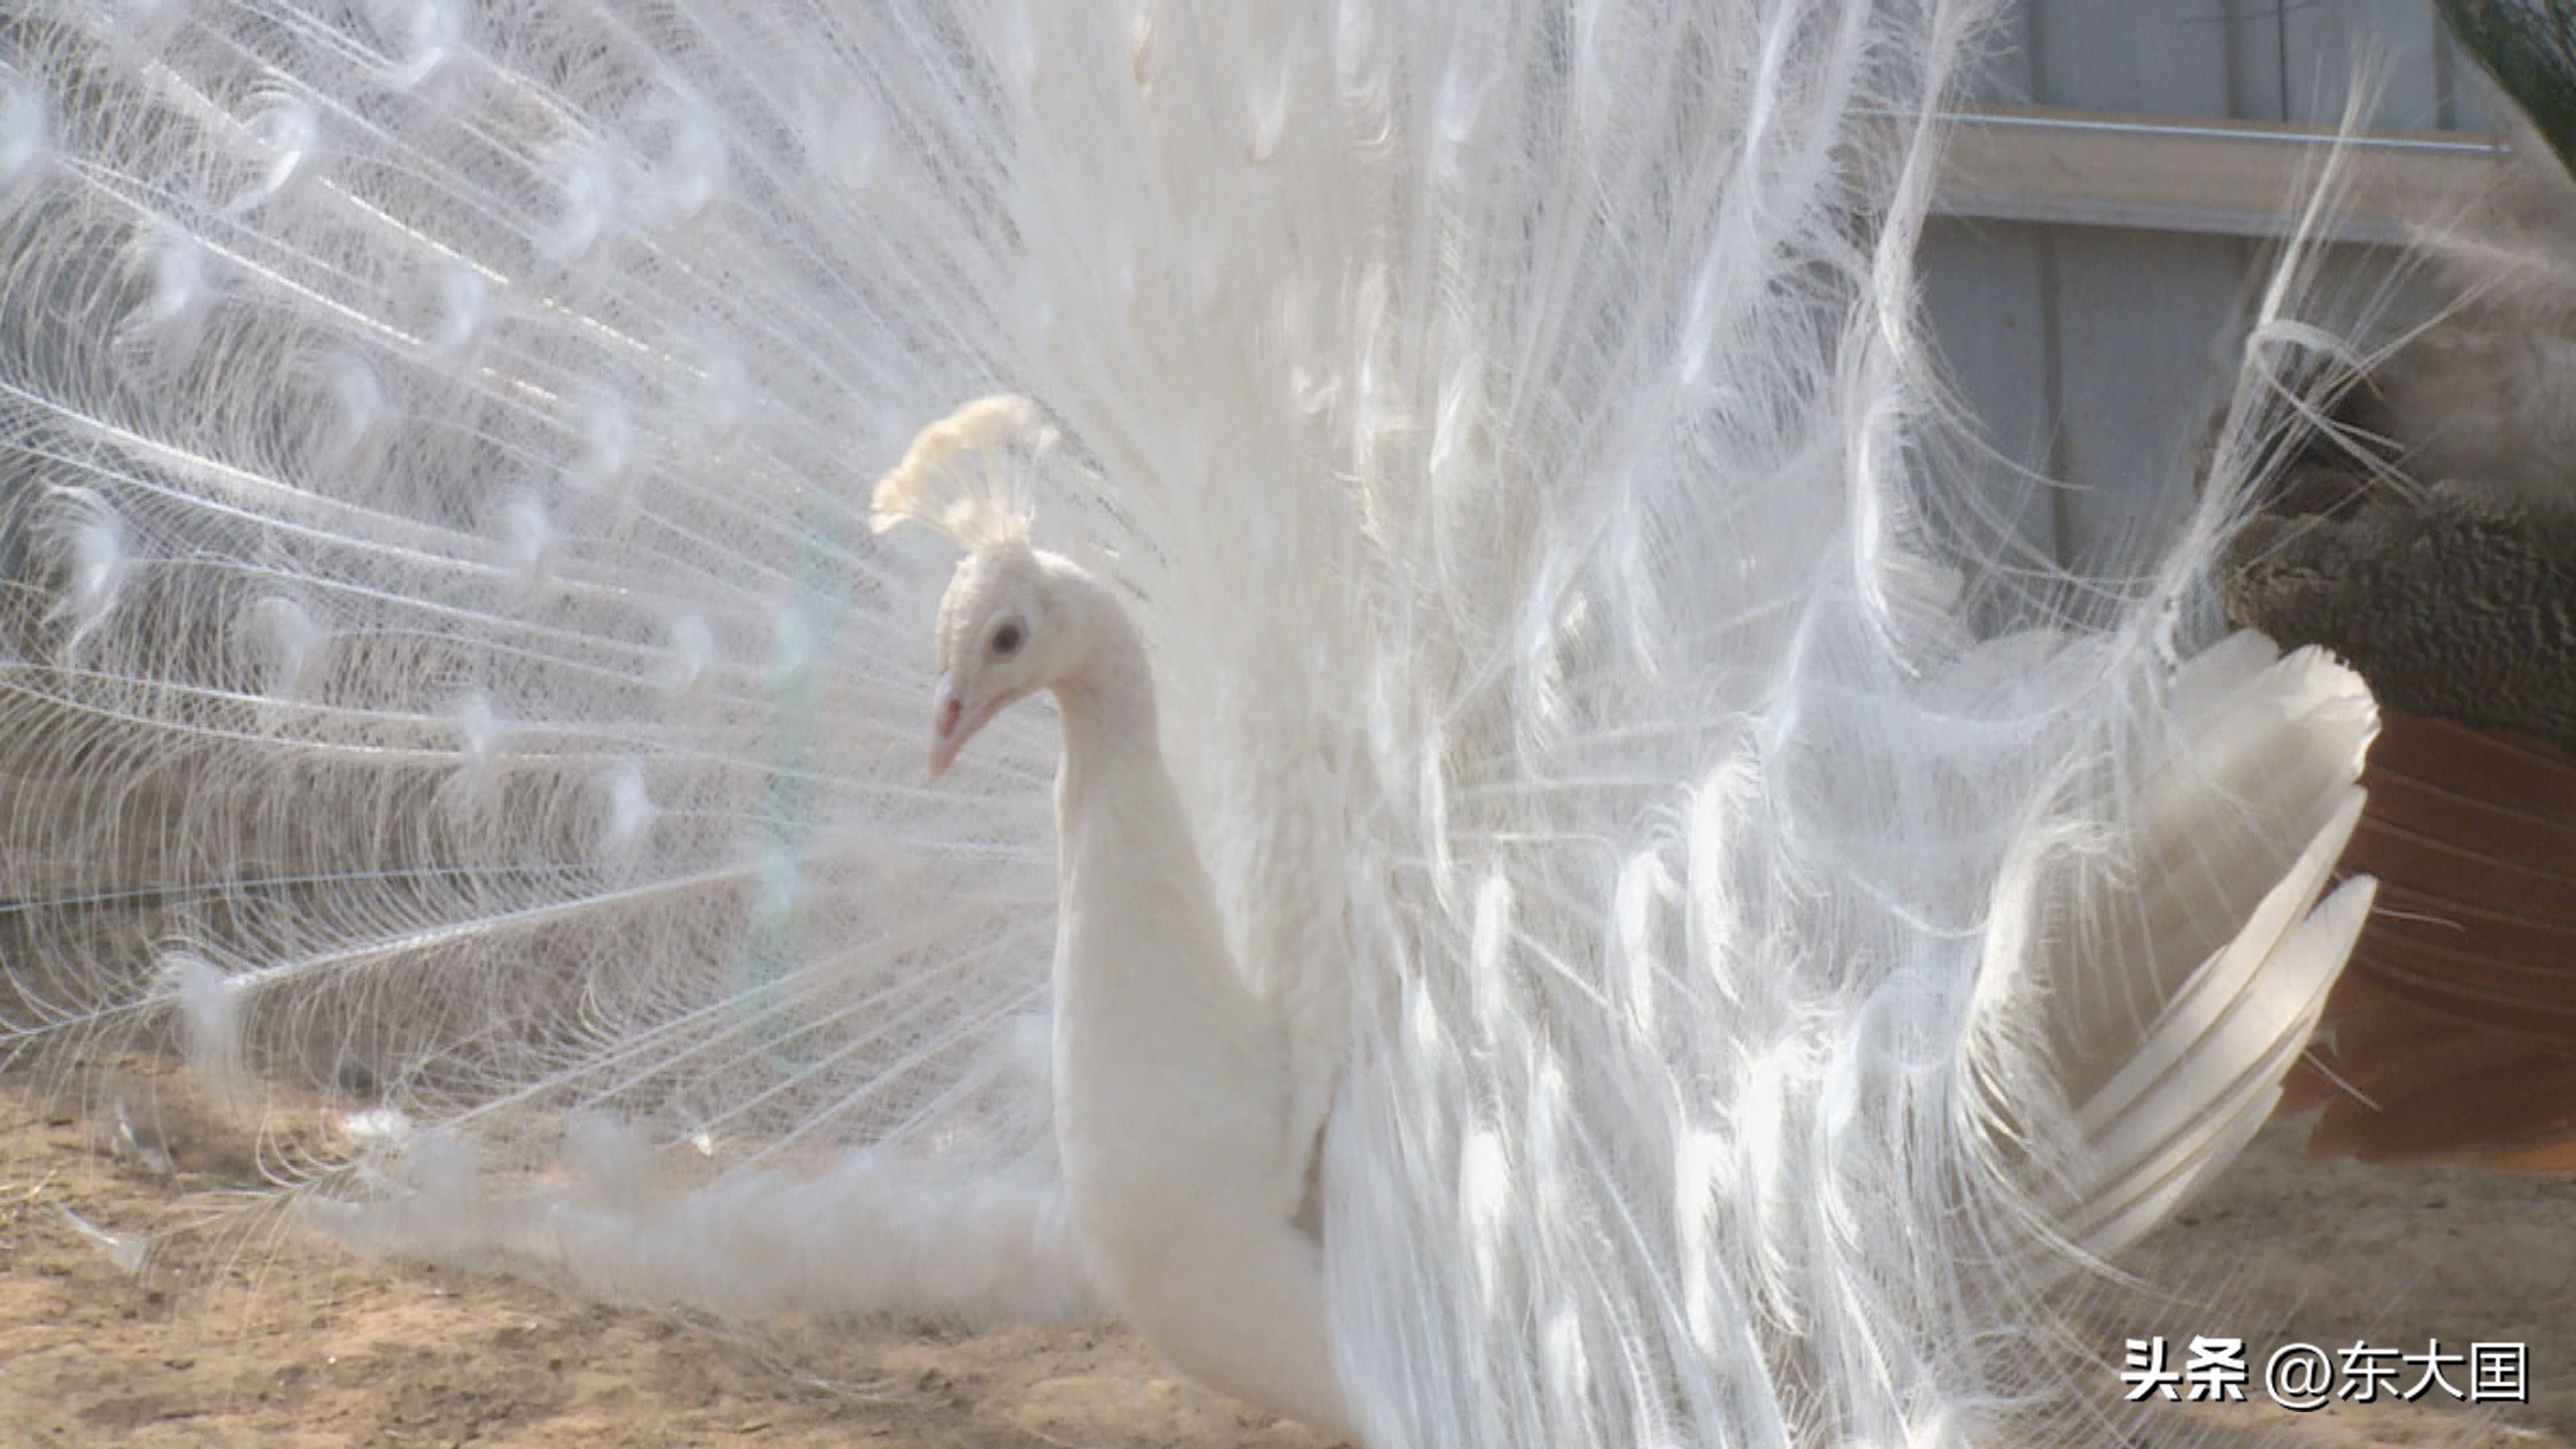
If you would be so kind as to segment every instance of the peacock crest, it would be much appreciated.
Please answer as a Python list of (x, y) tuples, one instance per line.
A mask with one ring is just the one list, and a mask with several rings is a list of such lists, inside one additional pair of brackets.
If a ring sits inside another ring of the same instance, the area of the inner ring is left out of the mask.
[(879, 478), (872, 492), (870, 526), (879, 535), (907, 522), (929, 529), (969, 552), (1027, 541), (1034, 513), (1030, 485), (1038, 460), (1055, 447), (1059, 434), (1033, 401), (1015, 394), (994, 394), (968, 402), (917, 432), (899, 463)]

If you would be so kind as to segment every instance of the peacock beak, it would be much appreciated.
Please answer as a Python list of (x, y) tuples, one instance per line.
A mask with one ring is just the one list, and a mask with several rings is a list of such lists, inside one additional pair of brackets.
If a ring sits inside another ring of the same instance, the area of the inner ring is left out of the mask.
[(937, 683), (933, 703), (933, 737), (928, 759), (928, 775), (935, 783), (945, 775), (971, 731), (963, 727), (963, 702), (956, 690), (953, 675), (943, 673)]
[(1004, 689), (970, 710), (957, 690), (952, 676), (944, 674), (938, 684), (933, 700), (934, 728), (928, 763), (930, 780), (940, 781), (966, 743), (1005, 709), (1031, 692), (1025, 688)]

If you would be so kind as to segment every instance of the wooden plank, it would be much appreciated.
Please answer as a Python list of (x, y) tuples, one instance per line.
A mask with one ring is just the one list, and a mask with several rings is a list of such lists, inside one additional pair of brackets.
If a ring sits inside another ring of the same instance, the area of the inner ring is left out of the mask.
[(2458, 124), (2449, 114), (2447, 81), (2437, 55), (2445, 29), (2430, 0), (2337, 0), (2331, 4), (2282, 4), (2267, 8), (2265, 20), (2277, 26), (2287, 50), (2278, 75), (2288, 91), (2276, 108), (2246, 107), (2241, 113), (2331, 128), (2339, 124), (2357, 85), (2371, 103), (2362, 120), (2375, 129), (2423, 130)]
[(1923, 231), (1919, 260), (1927, 328), (1945, 379), (1979, 425), (1981, 442), (1992, 454), (1972, 459), (1987, 520), (1956, 530), (1971, 547), (1982, 547), (1999, 532), (2016, 535), (2041, 558), (2062, 558), (2065, 541), (2058, 537), (2059, 492), (2052, 483), (2056, 364), (2051, 269), (2041, 260), (2045, 240), (2038, 227), (2017, 223), (1935, 219)]
[[(2328, 128), (2255, 121), (2185, 121), (2152, 115), (2033, 107), (1995, 107), (1956, 115), (1935, 208), (1954, 216), (2255, 238), (2284, 236), (2324, 168), (2336, 137)], [(2459, 133), (2378, 131), (2343, 140), (2343, 196), (2323, 233), (2331, 241), (2402, 244), (2413, 228), (2461, 212), (2494, 183), (2507, 154), (2491, 139)]]
[(2441, 28), (2434, 58), (2444, 89), (2445, 111), (2440, 124), (2456, 130), (2471, 132), (2493, 132), (2503, 129), (2503, 118), (2514, 115), (2512, 104), (2504, 99), (2476, 60), (2458, 45), (2446, 26)]
[[(2222, 127), (2236, 100), (2229, 67), (2239, 6), (2223, 0), (2037, 0), (2027, 14), (2037, 107), (1987, 112), (1955, 133), (1947, 178), (1950, 205), (1982, 201), (1994, 215), (2055, 224), (2041, 228), (2052, 324), (2052, 498), (2060, 561), (2090, 567), (2122, 567), (2184, 511), (2190, 496), (2189, 464), (2223, 380), (2212, 375), (2211, 348), (2231, 341), (2252, 248), (2237, 234), (2173, 227), (2203, 197), (2188, 171), (2164, 176), (2161, 190), (2139, 195), (2142, 181), (2154, 178), (2164, 126)], [(2172, 235), (2120, 229), (2112, 223), (2153, 226)]]
[(2041, 0), (2026, 7), (2023, 44), (2032, 56), (2032, 100), (2042, 105), (2078, 106), (2109, 111), (2195, 116), (2226, 115), (2230, 110), (2230, 27), (2220, 21), (2227, 6), (2217, 0)]
[(2090, 568), (2123, 568), (2135, 564), (2187, 514), (2193, 497), (2194, 469), (2233, 380), (2243, 329), (2245, 287), (2251, 270), (2243, 241), (2230, 237), (2083, 228), (2058, 237), (2059, 475), (2074, 488), (2061, 499), (2062, 561)]
[[(2056, 422), (2054, 280), (2043, 227), (1973, 218), (1934, 218), (1924, 229), (1918, 260), (1928, 341), (1939, 359), (1940, 372), (1977, 428), (1977, 451), (1964, 461), (1979, 485), (1971, 498), (1979, 519), (1944, 524), (1957, 543), (1984, 554), (2003, 536), (2013, 536), (2039, 560), (2062, 557), (2053, 451)], [(2035, 91), (2034, 50), (2027, 42), (2027, 8), (1997, 24), (1997, 36), (2020, 39), (1977, 52), (1963, 85), (1967, 104), (1979, 107), (2027, 103)]]

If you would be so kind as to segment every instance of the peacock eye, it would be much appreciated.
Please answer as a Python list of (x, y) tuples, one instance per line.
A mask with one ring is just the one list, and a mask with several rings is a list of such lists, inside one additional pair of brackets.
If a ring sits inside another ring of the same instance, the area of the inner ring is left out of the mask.
[(991, 641), (991, 651), (998, 657), (1006, 657), (1016, 652), (1023, 644), (1023, 630), (1017, 622), (1006, 623), (997, 630)]

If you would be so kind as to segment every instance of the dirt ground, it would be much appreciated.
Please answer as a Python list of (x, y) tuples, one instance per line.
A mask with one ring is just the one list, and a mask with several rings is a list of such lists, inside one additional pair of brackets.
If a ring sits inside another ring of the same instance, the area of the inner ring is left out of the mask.
[[(1170, 1379), (1133, 1338), (1108, 1323), (1067, 1331), (846, 1330), (780, 1351), (658, 1315), (590, 1306), (524, 1281), (365, 1262), (290, 1229), (198, 1264), (167, 1258), (131, 1266), (130, 1236), (167, 1222), (189, 1184), (185, 1165), (116, 1159), (81, 1122), (0, 1081), (0, 1446), (196, 1446), (509, 1445), (538, 1449), (658, 1449), (662, 1446), (1146, 1446), (1320, 1449), (1313, 1435)], [(2300, 1161), (2293, 1134), (2276, 1126), (2220, 1185), (2130, 1261), (2156, 1283), (2184, 1285), (2141, 1323), (2135, 1302), (2096, 1314), (2102, 1384), (2115, 1399), (2124, 1334), (2244, 1336), (2254, 1361), (2294, 1338), (2337, 1349), (2359, 1337), (2420, 1352), (2428, 1338), (2527, 1342), (2532, 1401), (2491, 1412), (2431, 1403), (2348, 1405), (2296, 1416), (2261, 1400), (2215, 1416), (2181, 1404), (2122, 1434), (2132, 1449), (2190, 1442), (2561, 1447), (2576, 1443), (2576, 1185)]]

